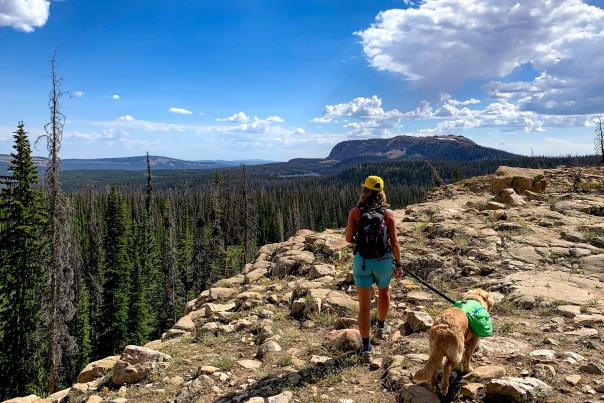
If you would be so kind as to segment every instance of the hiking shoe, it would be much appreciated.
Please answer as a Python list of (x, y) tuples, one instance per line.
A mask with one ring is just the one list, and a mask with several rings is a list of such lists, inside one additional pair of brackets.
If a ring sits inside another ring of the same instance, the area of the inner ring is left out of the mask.
[(384, 327), (380, 327), (376, 324), (374, 331), (373, 337), (373, 341), (377, 341), (376, 345), (377, 344), (378, 344), (380, 340), (384, 339), (385, 335), (389, 334), (390, 332), (390, 326), (386, 323), (384, 323)]
[(361, 352), (361, 358), (363, 362), (369, 363), (371, 360), (373, 356), (373, 348), (371, 344), (370, 343), (367, 349), (362, 349)]

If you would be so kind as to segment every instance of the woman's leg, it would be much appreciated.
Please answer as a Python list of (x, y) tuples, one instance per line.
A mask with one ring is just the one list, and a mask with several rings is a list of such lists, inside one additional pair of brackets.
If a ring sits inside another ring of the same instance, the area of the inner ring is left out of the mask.
[(389, 309), (390, 301), (389, 287), (385, 288), (379, 288), (378, 291), (377, 313), (377, 317), (379, 321), (385, 321)]
[(371, 299), (371, 288), (357, 288), (357, 293), (359, 305), (358, 321), (359, 331), (362, 338), (368, 338), (370, 333), (370, 321)]

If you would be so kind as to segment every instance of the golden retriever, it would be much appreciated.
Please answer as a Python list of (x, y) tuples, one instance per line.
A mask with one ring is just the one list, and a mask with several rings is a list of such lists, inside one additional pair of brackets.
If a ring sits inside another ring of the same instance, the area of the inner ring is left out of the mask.
[[(451, 370), (460, 364), (463, 372), (471, 372), (470, 360), (479, 342), (479, 337), (474, 336), (469, 327), (466, 315), (462, 309), (454, 307), (444, 311), (431, 328), (429, 337), (430, 349), (430, 358), (424, 367), (416, 372), (413, 379), (418, 382), (432, 381), (432, 385), (436, 388), (438, 369), (443, 363), (443, 357), (446, 357), (440, 389), (441, 395), (446, 395), (449, 387), (449, 378)], [(493, 306), (493, 299), (490, 293), (481, 289), (473, 289), (463, 294), (463, 300), (476, 300), (489, 312)]]

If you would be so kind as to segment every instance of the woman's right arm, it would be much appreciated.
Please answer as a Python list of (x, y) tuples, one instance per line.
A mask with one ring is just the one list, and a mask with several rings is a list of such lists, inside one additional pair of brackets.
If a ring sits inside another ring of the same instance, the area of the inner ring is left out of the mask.
[(354, 236), (356, 232), (357, 222), (358, 221), (357, 217), (359, 210), (356, 206), (355, 208), (351, 209), (348, 218), (347, 226), (345, 234), (346, 240), (349, 243), (354, 243)]

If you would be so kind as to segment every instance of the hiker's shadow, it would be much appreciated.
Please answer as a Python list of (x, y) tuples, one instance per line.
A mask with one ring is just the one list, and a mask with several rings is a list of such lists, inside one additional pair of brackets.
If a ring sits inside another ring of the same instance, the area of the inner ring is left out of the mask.
[(265, 398), (276, 395), (291, 387), (318, 383), (326, 377), (342, 371), (347, 368), (360, 365), (362, 364), (361, 358), (357, 355), (346, 354), (333, 358), (331, 362), (311, 364), (297, 371), (268, 375), (260, 379), (242, 391), (231, 393), (214, 400), (214, 403), (242, 402), (252, 397), (261, 397)]

